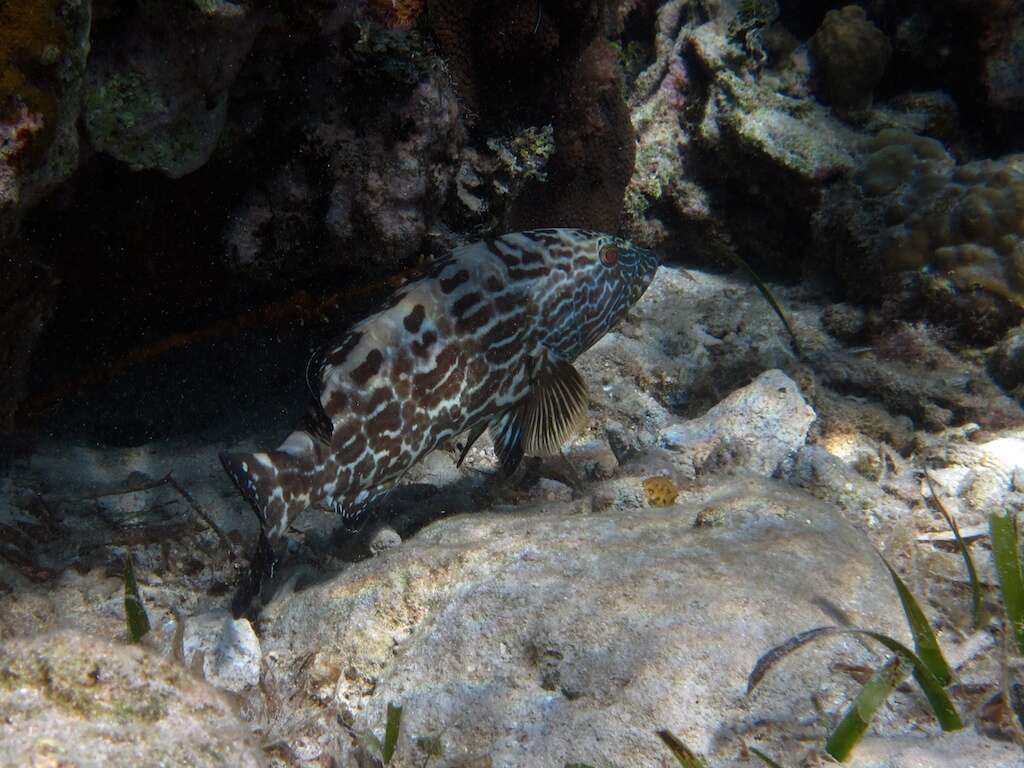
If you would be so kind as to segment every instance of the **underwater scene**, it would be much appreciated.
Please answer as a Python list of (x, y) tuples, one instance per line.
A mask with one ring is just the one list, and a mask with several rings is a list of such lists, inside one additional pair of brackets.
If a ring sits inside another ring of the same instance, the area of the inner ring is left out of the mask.
[(0, 0), (0, 767), (514, 768), (796, 768), (840, 763), (861, 768), (1024, 768), (1024, 599), (1019, 522), (1024, 494), (1024, 0)]

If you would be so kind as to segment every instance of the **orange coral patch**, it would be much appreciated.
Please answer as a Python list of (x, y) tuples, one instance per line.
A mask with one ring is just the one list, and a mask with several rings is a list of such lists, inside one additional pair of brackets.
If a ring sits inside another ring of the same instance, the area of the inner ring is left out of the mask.
[(410, 26), (414, 23), (426, 8), (426, 0), (369, 0), (367, 7), (367, 14), (375, 21), (385, 26), (393, 28)]

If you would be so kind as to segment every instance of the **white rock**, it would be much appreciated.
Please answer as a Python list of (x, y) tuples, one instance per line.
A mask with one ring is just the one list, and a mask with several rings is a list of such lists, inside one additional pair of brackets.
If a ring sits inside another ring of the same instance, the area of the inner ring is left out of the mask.
[(794, 381), (778, 370), (769, 370), (757, 377), (751, 384), (734, 392), (699, 418), (662, 429), (659, 434), (659, 441), (662, 446), (683, 454), (696, 471), (710, 464), (739, 464), (749, 471), (769, 476), (775, 472), (781, 462), (805, 443), (808, 430), (815, 417), (813, 409), (807, 404)]
[[(947, 464), (945, 471), (962, 473), (962, 480), (958, 483), (945, 483), (947, 491), (960, 495), (968, 513), (985, 518), (992, 511), (1006, 506), (1008, 493), (1017, 489), (1017, 482), (1024, 467), (1024, 439), (1014, 435), (997, 438), (982, 444), (967, 443), (945, 446), (932, 457)], [(934, 473), (937, 478), (943, 470)]]
[(216, 687), (237, 693), (257, 684), (260, 678), (262, 655), (260, 643), (248, 619), (233, 620), (230, 615), (222, 611), (214, 611), (187, 618), (183, 636), (182, 648), (186, 666), (192, 666), (197, 653), (203, 653), (202, 668), (205, 679)]
[(907, 517), (909, 510), (905, 503), (884, 492), (876, 483), (869, 480), (823, 448), (815, 445), (808, 445), (799, 449), (791, 466), (787, 467), (786, 479), (804, 488), (820, 498), (827, 499), (841, 510), (845, 517), (855, 525), (873, 530), (883, 529), (890, 530), (897, 525), (898, 521)]

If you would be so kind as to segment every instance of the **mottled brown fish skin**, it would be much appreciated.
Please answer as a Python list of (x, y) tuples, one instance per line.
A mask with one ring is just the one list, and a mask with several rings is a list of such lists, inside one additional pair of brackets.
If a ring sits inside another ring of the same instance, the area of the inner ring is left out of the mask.
[[(508, 421), (537, 385), (541, 368), (558, 372), (603, 336), (645, 291), (659, 265), (656, 255), (610, 235), (575, 229), (550, 229), (510, 234), (458, 248), (434, 266), (430, 273), (401, 287), (380, 311), (365, 319), (323, 351), (308, 374), (318, 416), (291, 434), (277, 450), (265, 453), (222, 454), (223, 465), (259, 515), (270, 550), (296, 515), (310, 505), (327, 504), (344, 516), (355, 515), (386, 493), (411, 466), (448, 438), (489, 425), (496, 436), (502, 427), (507, 441), (522, 439)], [(548, 399), (556, 405), (573, 395), (571, 386), (556, 385)], [(502, 455), (507, 469), (512, 469), (522, 451)]]

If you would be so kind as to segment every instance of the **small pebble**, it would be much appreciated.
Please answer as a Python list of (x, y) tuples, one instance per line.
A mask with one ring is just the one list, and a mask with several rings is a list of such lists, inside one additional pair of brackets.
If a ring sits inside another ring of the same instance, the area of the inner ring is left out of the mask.
[(387, 550), (400, 546), (402, 542), (401, 536), (390, 526), (384, 525), (377, 529), (374, 533), (369, 544), (369, 548), (372, 554), (377, 555)]
[(725, 518), (725, 514), (724, 510), (717, 506), (713, 505), (700, 510), (694, 522), (694, 527), (698, 528), (703, 527), (717, 527), (723, 525)]

